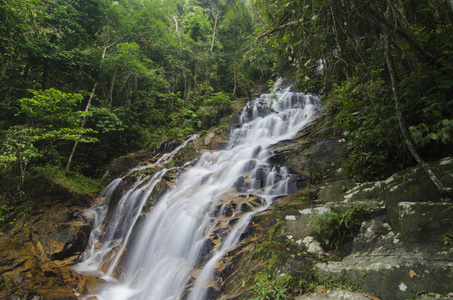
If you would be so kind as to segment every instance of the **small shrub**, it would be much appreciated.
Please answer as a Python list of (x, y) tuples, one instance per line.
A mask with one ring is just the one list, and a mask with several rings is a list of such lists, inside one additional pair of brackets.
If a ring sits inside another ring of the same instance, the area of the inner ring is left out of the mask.
[(6, 218), (5, 214), (13, 210), (15, 208), (6, 204), (0, 204), (0, 223), (2, 223), (6, 221), (5, 216)]
[(327, 240), (331, 248), (337, 248), (345, 240), (349, 237), (352, 237), (355, 231), (358, 230), (363, 219), (363, 215), (366, 205), (358, 205), (351, 208), (342, 213), (340, 212), (336, 212), (330, 204), (327, 211), (320, 215), (315, 215), (311, 217), (310, 224), (315, 224), (315, 231), (323, 238)]
[(266, 273), (259, 272), (255, 277), (255, 283), (249, 288), (252, 290), (255, 297), (250, 300), (273, 300), (288, 299), (288, 295), (291, 287), (294, 283), (292, 276), (285, 274), (278, 275), (273, 277)]
[(446, 233), (442, 236), (443, 238), (444, 245), (453, 245), (453, 234), (450, 233)]
[(277, 250), (268, 247), (262, 246), (260, 246), (255, 249), (250, 255), (248, 262), (254, 260), (258, 261), (262, 261), (264, 269), (269, 269), (273, 268), (276, 264), (282, 261), (282, 257)]

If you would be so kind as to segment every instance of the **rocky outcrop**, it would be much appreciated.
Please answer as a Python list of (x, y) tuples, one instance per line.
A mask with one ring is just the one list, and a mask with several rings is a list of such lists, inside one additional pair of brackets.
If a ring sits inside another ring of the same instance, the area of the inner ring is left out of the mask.
[(5, 299), (76, 299), (82, 293), (96, 284), (97, 279), (80, 275), (70, 267), (79, 260), (79, 256), (87, 244), (93, 220), (85, 213), (92, 199), (70, 198), (57, 198), (53, 197), (41, 197), (39, 205), (35, 205), (30, 213), (1, 228), (0, 247), (0, 298)]
[[(277, 278), (282, 274), (291, 275), (293, 279), (292, 289), (288, 294), (295, 299), (422, 299), (447, 298), (453, 296), (453, 246), (450, 238), (453, 233), (453, 202), (439, 194), (427, 176), (416, 166), (395, 174), (386, 180), (359, 184), (347, 181), (341, 169), (342, 161), (348, 150), (344, 140), (335, 138), (334, 132), (322, 116), (302, 130), (295, 139), (272, 146), (276, 159), (289, 165), (295, 173), (300, 174), (306, 178), (306, 188), (301, 188), (293, 195), (277, 200), (269, 210), (256, 216), (246, 238), (229, 255), (229, 268), (223, 272), (220, 299), (244, 299), (256, 296), (258, 291), (264, 293), (257, 281), (264, 274), (269, 274), (269, 292), (275, 283), (272, 278)], [(341, 241), (334, 246), (331, 241), (326, 240), (326, 234), (315, 229), (329, 218), (343, 218), (359, 205), (365, 210), (357, 226), (347, 228)], [(453, 186), (453, 158), (446, 158), (430, 164), (446, 186)], [(344, 291), (352, 286), (361, 292)], [(322, 292), (316, 291), (315, 286), (323, 286)]]

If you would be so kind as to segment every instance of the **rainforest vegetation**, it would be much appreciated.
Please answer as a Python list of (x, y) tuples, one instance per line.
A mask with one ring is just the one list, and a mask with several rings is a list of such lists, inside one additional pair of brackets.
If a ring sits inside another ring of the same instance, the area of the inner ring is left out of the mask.
[(279, 76), (291, 79), (298, 90), (322, 95), (325, 108), (330, 112), (339, 139), (343, 138), (349, 143), (351, 151), (343, 166), (349, 179), (359, 181), (380, 179), (416, 162), (408, 147), (408, 138), (424, 160), (436, 159), (452, 154), (453, 122), (453, 2), (449, 0), (323, 0), (277, 1), (259, 0), (0, 0), (0, 169), (2, 210), (6, 211), (25, 199), (27, 178), (42, 173), (56, 173), (69, 178), (101, 178), (106, 165), (114, 158), (139, 149), (150, 149), (164, 137), (181, 136), (203, 131), (219, 124), (222, 117), (231, 114), (234, 98), (252, 96), (255, 85), (271, 82)]

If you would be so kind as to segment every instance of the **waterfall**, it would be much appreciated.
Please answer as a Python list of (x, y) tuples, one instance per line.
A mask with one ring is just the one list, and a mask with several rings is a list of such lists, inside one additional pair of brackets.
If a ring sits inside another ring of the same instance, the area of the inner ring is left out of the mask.
[[(151, 193), (169, 170), (165, 169), (148, 176), (139, 172), (156, 165), (164, 165), (162, 158), (167, 162), (190, 141), (158, 159), (156, 163), (134, 169), (130, 174), (139, 171), (135, 183), (127, 185), (124, 178), (115, 180), (107, 186), (100, 196), (101, 203), (91, 210), (96, 219), (89, 246), (84, 255), (84, 261), (76, 268), (81, 272), (100, 272), (110, 283), (96, 295), (99, 299), (117, 300), (134, 299), (181, 299), (198, 300), (210, 298), (208, 294), (212, 278), (216, 276), (216, 267), (224, 255), (238, 243), (242, 234), (255, 214), (268, 208), (276, 197), (290, 194), (297, 189), (294, 177), (287, 167), (270, 164), (269, 158), (273, 155), (266, 149), (271, 145), (283, 140), (292, 138), (310, 119), (317, 106), (318, 97), (292, 92), (287, 88), (270, 94), (266, 94), (248, 103), (240, 114), (241, 127), (232, 130), (229, 143), (225, 150), (205, 153), (191, 167), (187, 167), (177, 178), (170, 189), (165, 192), (149, 211), (144, 214), (144, 208)], [(118, 196), (119, 190), (124, 191)]]

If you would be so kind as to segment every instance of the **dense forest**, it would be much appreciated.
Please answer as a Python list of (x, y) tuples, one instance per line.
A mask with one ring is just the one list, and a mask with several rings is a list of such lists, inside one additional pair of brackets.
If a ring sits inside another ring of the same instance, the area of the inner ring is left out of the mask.
[(222, 117), (231, 114), (233, 100), (238, 97), (251, 97), (255, 85), (270, 82), (279, 76), (291, 79), (298, 90), (322, 95), (325, 107), (332, 116), (338, 136), (348, 141), (351, 151), (343, 167), (347, 175), (357, 181), (380, 179), (415, 162), (410, 147), (411, 143), (423, 159), (429, 160), (452, 154), (453, 118), (453, 2), (449, 0), (354, 0), (276, 0), (210, 0), (0, 0), (0, 169), (2, 210), (11, 209), (11, 199), (25, 199), (23, 187), (29, 177), (40, 173), (51, 172), (79, 178), (100, 178), (106, 165), (115, 157), (140, 149), (150, 149), (162, 138), (201, 132), (219, 124)]
[(7, 190), (19, 191), (27, 177), (37, 172), (50, 171), (69, 171), (75, 174), (93, 177), (103, 176), (101, 170), (115, 157), (140, 149), (152, 149), (156, 142), (165, 137), (180, 136), (202, 131), (218, 124), (221, 117), (231, 112), (232, 99), (249, 95), (252, 85), (270, 78), (269, 59), (264, 52), (246, 60), (242, 56), (250, 35), (254, 32), (257, 22), (250, 7), (240, 1), (173, 1), (147, 0), (143, 1), (67, 0), (45, 1), (23, 0), (1, 1), (1, 39), (0, 128), (1, 144), (0, 161), (2, 185)]

